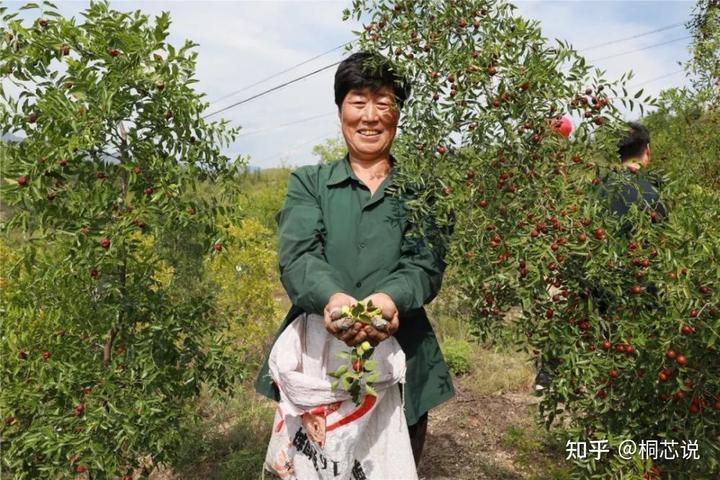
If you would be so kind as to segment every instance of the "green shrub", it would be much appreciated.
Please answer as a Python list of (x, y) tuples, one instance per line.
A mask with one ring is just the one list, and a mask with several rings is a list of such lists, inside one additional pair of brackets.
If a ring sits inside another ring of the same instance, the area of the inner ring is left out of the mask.
[(455, 376), (459, 376), (472, 372), (471, 360), (473, 352), (472, 346), (468, 341), (451, 338), (447, 338), (442, 344), (441, 348), (450, 371)]

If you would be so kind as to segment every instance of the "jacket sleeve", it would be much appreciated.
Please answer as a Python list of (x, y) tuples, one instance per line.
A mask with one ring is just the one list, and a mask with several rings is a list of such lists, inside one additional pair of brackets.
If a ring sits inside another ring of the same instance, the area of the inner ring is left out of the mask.
[(308, 313), (322, 313), (331, 295), (338, 292), (344, 292), (342, 277), (326, 260), (324, 254), (324, 241), (326, 234), (320, 201), (317, 195), (317, 171), (307, 168), (301, 168), (290, 174), (287, 194), (284, 205), (276, 217), (279, 228), (279, 265), (282, 283), (292, 302)]
[(440, 290), (446, 265), (444, 258), (447, 250), (446, 241), (452, 233), (453, 228), (452, 224), (442, 230), (436, 226), (435, 221), (425, 221), (425, 228), (423, 234), (419, 235), (418, 229), (411, 224), (404, 236), (401, 248), (401, 255), (397, 265), (379, 285), (375, 291), (385, 293), (391, 297), (401, 315), (407, 312), (418, 309), (429, 303), (436, 297)]

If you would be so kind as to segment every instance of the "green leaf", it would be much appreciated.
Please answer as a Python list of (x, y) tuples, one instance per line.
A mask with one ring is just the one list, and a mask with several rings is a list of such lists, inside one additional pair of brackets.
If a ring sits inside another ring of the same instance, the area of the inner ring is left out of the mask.
[(340, 367), (330, 374), (333, 377), (337, 378), (341, 376), (348, 371), (348, 366), (346, 365), (341, 365)]
[(373, 383), (377, 381), (379, 379), (380, 375), (378, 372), (372, 372), (366, 377), (365, 381), (368, 383)]

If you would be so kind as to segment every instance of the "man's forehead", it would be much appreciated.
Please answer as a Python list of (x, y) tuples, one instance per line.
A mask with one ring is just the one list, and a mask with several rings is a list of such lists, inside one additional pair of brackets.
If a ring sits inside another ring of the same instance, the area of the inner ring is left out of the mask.
[(357, 89), (356, 88), (352, 89), (348, 92), (348, 95), (375, 96), (386, 96), (395, 97), (392, 89), (388, 87), (382, 87), (378, 90), (373, 90), (369, 87), (365, 87)]

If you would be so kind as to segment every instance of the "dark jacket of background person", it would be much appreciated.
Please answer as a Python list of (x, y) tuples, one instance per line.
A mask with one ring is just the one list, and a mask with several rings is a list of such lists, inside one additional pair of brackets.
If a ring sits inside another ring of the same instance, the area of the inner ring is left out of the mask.
[[(600, 199), (609, 212), (618, 217), (622, 223), (621, 230), (627, 239), (632, 239), (635, 228), (633, 222), (627, 215), (632, 205), (636, 205), (646, 216), (655, 211), (656, 217), (656, 222), (660, 222), (667, 218), (667, 211), (660, 198), (661, 183), (659, 179), (642, 171), (632, 172), (628, 170), (611, 171), (603, 178), (600, 191)], [(607, 303), (603, 293), (600, 289), (588, 285), (589, 292), (596, 300), (599, 313), (604, 316), (607, 312)], [(647, 287), (649, 293), (653, 293), (657, 290), (653, 284)]]
[[(609, 202), (608, 207), (613, 214), (621, 218), (625, 217), (629, 211), (631, 206), (637, 202), (639, 207), (647, 212), (656, 211), (658, 221), (664, 219), (667, 215), (666, 209), (660, 198), (661, 183), (659, 179), (642, 171), (634, 173), (626, 170), (620, 172), (611, 171), (603, 179), (602, 183), (603, 187), (602, 192)], [(626, 228), (633, 228), (628, 223)]]

